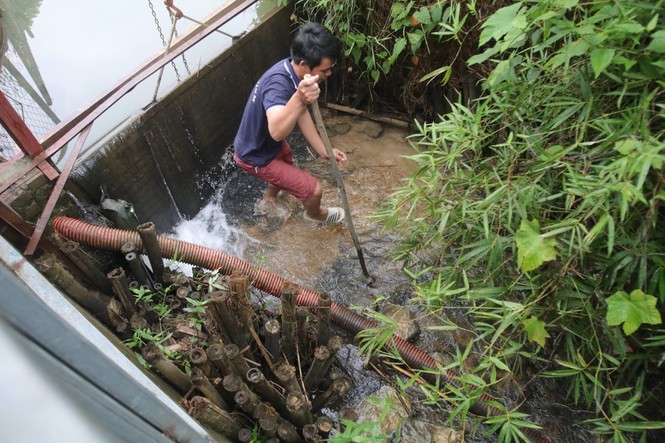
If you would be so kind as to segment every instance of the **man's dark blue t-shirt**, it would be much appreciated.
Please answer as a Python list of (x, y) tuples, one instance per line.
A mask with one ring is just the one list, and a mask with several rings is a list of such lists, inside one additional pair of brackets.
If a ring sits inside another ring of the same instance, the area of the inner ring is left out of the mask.
[(234, 141), (234, 151), (242, 161), (251, 165), (260, 167), (266, 165), (278, 155), (281, 149), (282, 141), (273, 140), (269, 133), (266, 112), (272, 108), (285, 106), (297, 89), (298, 80), (289, 59), (285, 59), (277, 63), (264, 73), (255, 86), (247, 102), (239, 129)]

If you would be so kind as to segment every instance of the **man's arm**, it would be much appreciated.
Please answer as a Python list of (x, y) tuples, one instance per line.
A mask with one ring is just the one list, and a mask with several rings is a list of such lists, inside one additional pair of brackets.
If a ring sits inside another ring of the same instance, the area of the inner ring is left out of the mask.
[(308, 114), (307, 109), (307, 105), (312, 103), (318, 99), (320, 92), (317, 75), (303, 80), (300, 82), (296, 91), (284, 107), (271, 108), (267, 113), (268, 125), (270, 136), (277, 141), (284, 140), (292, 131), (296, 124), (303, 115)]
[[(298, 125), (303, 135), (309, 144), (322, 159), (329, 159), (325, 145), (309, 112), (304, 112), (298, 120)], [(337, 163), (348, 160), (345, 154), (337, 149), (333, 148), (332, 149), (333, 154)]]

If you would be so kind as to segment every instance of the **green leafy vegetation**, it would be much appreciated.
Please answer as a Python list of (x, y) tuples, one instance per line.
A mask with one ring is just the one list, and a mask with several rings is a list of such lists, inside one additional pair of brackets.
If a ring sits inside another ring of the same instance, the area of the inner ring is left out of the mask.
[[(448, 111), (417, 122), (410, 140), (416, 152), (411, 158), (419, 167), (376, 216), (404, 239), (394, 253), (417, 283), (418, 300), (441, 318), (444, 327), (455, 328), (451, 309), (465, 312), (475, 339), (448, 367), (461, 367), (471, 348), (481, 349), (475, 369), (466, 368), (458, 386), (446, 386), (446, 401), (456, 403), (452, 415), (465, 420), (470, 401), (505, 377), (528, 367), (567, 386), (569, 401), (592, 416), (583, 423), (588, 430), (612, 441), (640, 440), (665, 425), (661, 404), (665, 333), (660, 326), (665, 299), (665, 270), (663, 165), (665, 158), (665, 61), (665, 20), (662, 1), (581, 2), (577, 0), (501, 2), (361, 2), (301, 1), (295, 2), (308, 17), (321, 19), (340, 36), (352, 66), (351, 72), (381, 92), (391, 82), (400, 85), (404, 110), (411, 114), (433, 88), (449, 99)], [(534, 425), (520, 411), (504, 409), (504, 414), (484, 423), (504, 441), (527, 440), (524, 431)], [(483, 91), (476, 99), (462, 88), (464, 77), (476, 78)], [(439, 402), (444, 386), (427, 391), (429, 399)]]

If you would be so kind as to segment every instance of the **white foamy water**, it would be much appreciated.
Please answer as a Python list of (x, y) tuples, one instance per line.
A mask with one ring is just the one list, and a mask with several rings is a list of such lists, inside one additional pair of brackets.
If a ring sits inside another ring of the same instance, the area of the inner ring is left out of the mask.
[[(238, 258), (242, 258), (245, 250), (249, 244), (259, 242), (243, 231), (228, 224), (226, 216), (221, 208), (221, 194), (219, 191), (201, 210), (194, 218), (182, 222), (174, 227), (170, 237), (220, 251)], [(164, 262), (173, 269), (178, 268), (191, 277), (191, 265), (184, 263), (173, 264), (171, 259)]]

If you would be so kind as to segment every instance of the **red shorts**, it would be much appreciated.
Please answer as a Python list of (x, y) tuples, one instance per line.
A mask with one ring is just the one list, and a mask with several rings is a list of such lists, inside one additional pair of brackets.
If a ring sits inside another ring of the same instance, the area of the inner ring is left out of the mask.
[(245, 171), (277, 187), (286, 191), (300, 201), (303, 201), (310, 197), (314, 194), (318, 183), (317, 179), (310, 174), (294, 166), (293, 163), (292, 150), (286, 141), (283, 141), (281, 150), (277, 157), (265, 166), (260, 167), (256, 167), (240, 160), (235, 153), (233, 157), (236, 163)]

